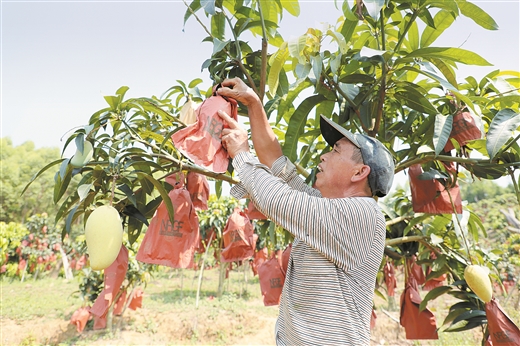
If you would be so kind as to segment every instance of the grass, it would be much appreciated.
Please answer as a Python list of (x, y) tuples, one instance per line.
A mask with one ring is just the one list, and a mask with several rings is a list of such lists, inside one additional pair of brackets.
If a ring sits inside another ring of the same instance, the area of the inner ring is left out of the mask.
[(1, 282), (0, 295), (1, 293), (1, 312), (2, 318), (7, 318), (15, 320), (25, 320), (44, 317), (61, 318), (70, 318), (70, 314), (82, 304), (81, 298), (73, 292), (78, 291), (79, 281), (73, 280), (68, 281), (61, 278), (46, 278), (35, 281), (31, 280), (23, 282), (3, 278)]

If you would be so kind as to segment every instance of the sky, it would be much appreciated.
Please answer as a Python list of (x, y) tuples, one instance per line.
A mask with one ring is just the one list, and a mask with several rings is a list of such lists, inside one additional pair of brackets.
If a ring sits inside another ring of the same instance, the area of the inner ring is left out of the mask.
[[(202, 62), (211, 55), (212, 44), (200, 42), (206, 35), (199, 23), (192, 17), (184, 26), (183, 19), (186, 7), (182, 1), (37, 1), (1, 0), (1, 137), (11, 137), (14, 147), (30, 140), (38, 147), (62, 147), (67, 137), (76, 127), (86, 125), (91, 114), (107, 106), (102, 96), (113, 95), (120, 86), (130, 87), (125, 97), (159, 96), (179, 80), (186, 81), (201, 78), (206, 81), (205, 86), (210, 86), (207, 71), (201, 71)], [(480, 78), (495, 69), (520, 71), (519, 27), (520, 0), (506, 1), (472, 1), (490, 14), (500, 26), (498, 31), (485, 30), (465, 17), (460, 17), (438, 40), (435, 45), (460, 47), (477, 53), (495, 66), (477, 67), (459, 65), (457, 75), (460, 80), (470, 75)], [(321, 22), (334, 23), (340, 15), (333, 1), (300, 1), (301, 15), (296, 18), (285, 13), (280, 32), (287, 39), (303, 34), (308, 27), (319, 26)]]

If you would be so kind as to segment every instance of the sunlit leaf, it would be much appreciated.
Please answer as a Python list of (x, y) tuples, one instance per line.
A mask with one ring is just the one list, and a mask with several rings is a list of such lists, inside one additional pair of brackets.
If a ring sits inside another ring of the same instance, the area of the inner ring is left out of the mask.
[(292, 15), (297, 17), (298, 16), (300, 15), (300, 7), (298, 1), (292, 0), (280, 0), (281, 3), (283, 8)]
[(496, 114), (491, 123), (487, 135), (487, 142), (486, 146), (490, 159), (493, 160), (504, 144), (511, 138), (513, 133), (520, 125), (520, 114), (510, 109), (502, 109)]
[(428, 26), (425, 28), (421, 36), (420, 45), (421, 48), (429, 47), (447, 28), (451, 26), (455, 19), (453, 15), (450, 11), (442, 10), (436, 14), (434, 18), (435, 28)]
[(444, 148), (448, 140), (451, 133), (453, 121), (453, 115), (446, 116), (440, 115), (442, 114), (437, 114), (435, 120), (435, 124), (433, 140), (434, 147), (436, 155), (439, 155)]
[(412, 52), (405, 57), (412, 58), (414, 57), (427, 59), (432, 58), (451, 60), (452, 61), (470, 65), (487, 66), (491, 66), (491, 64), (479, 55), (473, 52), (464, 49), (458, 48), (429, 47), (422, 48)]
[(385, 0), (363, 0), (363, 3), (367, 10), (369, 14), (373, 19), (377, 21), (379, 18), (381, 10), (385, 3)]
[(498, 30), (499, 27), (492, 17), (475, 4), (475, 3), (467, 1), (457, 1), (462, 14), (467, 17), (473, 20), (477, 24), (486, 29), (491, 30)]
[(79, 200), (80, 202), (84, 200), (88, 194), (90, 190), (93, 185), (93, 183), (89, 183), (91, 184), (83, 184), (79, 186), (78, 185), (77, 191), (80, 199)]

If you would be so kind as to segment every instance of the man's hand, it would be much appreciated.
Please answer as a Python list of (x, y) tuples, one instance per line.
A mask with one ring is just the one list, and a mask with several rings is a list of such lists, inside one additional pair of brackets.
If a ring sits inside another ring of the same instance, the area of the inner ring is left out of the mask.
[(250, 88), (249, 88), (240, 78), (236, 77), (232, 79), (225, 79), (221, 84), (221, 88), (217, 89), (216, 93), (219, 95), (232, 98), (241, 103), (245, 106), (248, 107), (256, 103), (261, 105), (261, 102), (257, 94)]
[(230, 157), (233, 158), (240, 152), (249, 152), (249, 148), (248, 137), (247, 131), (242, 128), (236, 121), (223, 111), (219, 109), (218, 115), (228, 124), (229, 128), (224, 128), (222, 131), (222, 135), (221, 139), (223, 147), (226, 149)]

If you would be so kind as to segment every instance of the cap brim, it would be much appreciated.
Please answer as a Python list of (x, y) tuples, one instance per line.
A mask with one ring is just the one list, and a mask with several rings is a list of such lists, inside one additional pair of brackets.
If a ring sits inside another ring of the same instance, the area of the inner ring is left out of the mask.
[(320, 127), (322, 135), (327, 142), (331, 147), (334, 146), (337, 141), (344, 137), (351, 141), (355, 146), (359, 148), (361, 147), (359, 143), (353, 134), (338, 124), (322, 115), (320, 115)]

